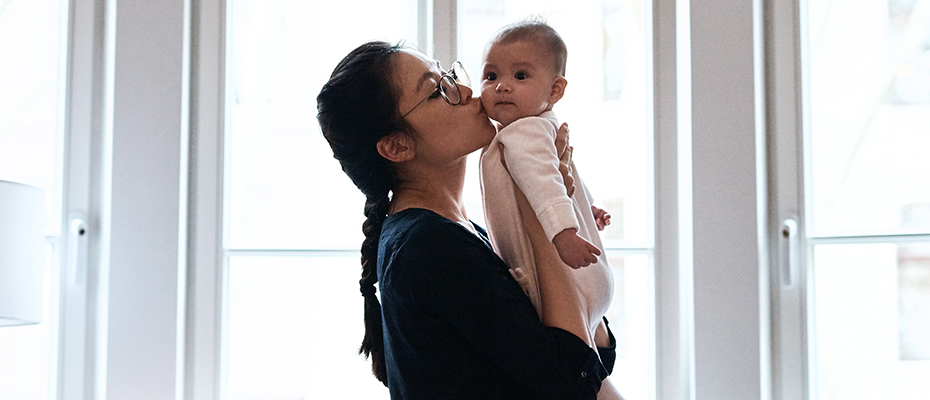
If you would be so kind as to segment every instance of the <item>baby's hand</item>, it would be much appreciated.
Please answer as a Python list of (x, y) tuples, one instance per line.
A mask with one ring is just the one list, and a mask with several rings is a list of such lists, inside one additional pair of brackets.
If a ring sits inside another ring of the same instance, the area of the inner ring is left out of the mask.
[(597, 256), (601, 254), (598, 248), (583, 238), (577, 235), (577, 230), (573, 228), (569, 228), (564, 230), (556, 235), (552, 240), (563, 262), (574, 269), (585, 267), (597, 261)]
[(604, 230), (606, 226), (610, 225), (610, 220), (611, 216), (608, 212), (595, 206), (591, 206), (594, 217), (598, 230), (600, 231)]

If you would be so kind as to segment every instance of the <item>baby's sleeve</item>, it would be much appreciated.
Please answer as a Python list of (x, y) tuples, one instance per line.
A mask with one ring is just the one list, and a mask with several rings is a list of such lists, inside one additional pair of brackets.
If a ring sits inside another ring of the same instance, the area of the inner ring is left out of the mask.
[(515, 121), (499, 132), (499, 140), (503, 145), (503, 156), (507, 169), (516, 185), (525, 195), (550, 241), (558, 233), (568, 228), (580, 229), (575, 215), (573, 201), (568, 195), (559, 167), (560, 162), (555, 144), (556, 129), (550, 122), (542, 118), (530, 117)]

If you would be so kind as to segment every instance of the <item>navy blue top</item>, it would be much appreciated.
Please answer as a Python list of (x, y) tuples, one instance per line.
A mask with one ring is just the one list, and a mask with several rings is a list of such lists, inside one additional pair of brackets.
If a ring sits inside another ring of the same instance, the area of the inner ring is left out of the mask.
[(462, 226), (431, 211), (420, 209), (407, 209), (389, 216), (383, 226), (379, 244), (378, 266), (388, 384), (391, 399), (594, 399), (607, 372), (597, 353), (576, 336), (564, 330), (543, 325), (530, 301), (510, 274), (506, 265), (492, 250), (485, 231), (475, 226), (481, 236), (472, 233)]

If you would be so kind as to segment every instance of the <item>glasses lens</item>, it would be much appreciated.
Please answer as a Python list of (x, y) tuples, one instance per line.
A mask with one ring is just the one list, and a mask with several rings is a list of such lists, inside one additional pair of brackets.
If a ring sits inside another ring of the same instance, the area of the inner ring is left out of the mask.
[(463, 84), (470, 87), (471, 85), (470, 79), (461, 62), (457, 61), (452, 64), (452, 74), (455, 79), (459, 84)]
[(459, 104), (461, 100), (461, 94), (458, 87), (456, 83), (451, 76), (445, 75), (447, 76), (443, 76), (440, 82), (440, 88), (442, 93), (449, 102), (450, 104), (455, 105)]

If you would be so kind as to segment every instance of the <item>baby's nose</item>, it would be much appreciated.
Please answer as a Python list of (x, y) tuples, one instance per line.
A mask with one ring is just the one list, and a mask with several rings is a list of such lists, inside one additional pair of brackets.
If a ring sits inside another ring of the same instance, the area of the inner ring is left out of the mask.
[(507, 85), (503, 82), (499, 82), (496, 87), (496, 91), (501, 92), (509, 92), (510, 90), (509, 85)]

